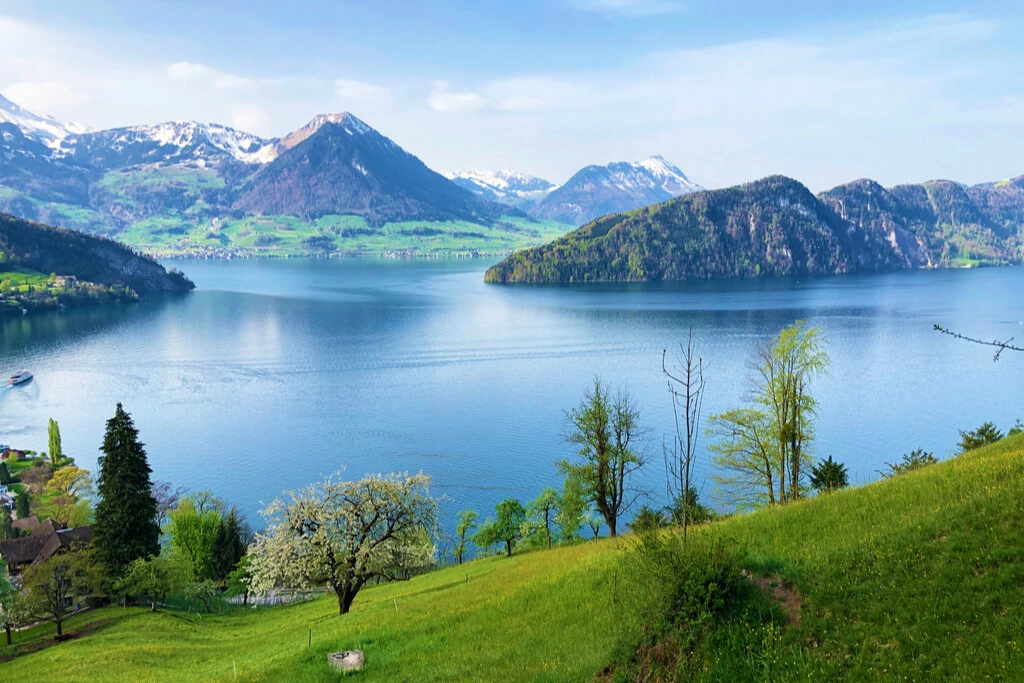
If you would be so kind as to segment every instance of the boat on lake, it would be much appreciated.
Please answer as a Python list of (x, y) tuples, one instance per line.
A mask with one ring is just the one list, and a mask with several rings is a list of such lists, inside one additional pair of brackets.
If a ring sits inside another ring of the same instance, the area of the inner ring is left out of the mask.
[(33, 378), (33, 373), (27, 370), (23, 370), (11, 376), (7, 381), (8, 385), (14, 386), (28, 382)]

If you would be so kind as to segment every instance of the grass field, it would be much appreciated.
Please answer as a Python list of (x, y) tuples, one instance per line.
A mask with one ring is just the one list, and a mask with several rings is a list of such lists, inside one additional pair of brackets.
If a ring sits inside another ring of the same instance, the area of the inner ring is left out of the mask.
[[(740, 548), (744, 564), (754, 575), (774, 577), (792, 590), (800, 609), (795, 620), (775, 609), (707, 625), (708, 635), (691, 654), (689, 676), (697, 680), (1024, 680), (1024, 436), (1019, 436), (917, 472), (781, 508), (742, 515), (700, 528), (697, 534), (718, 535)], [(83, 637), (0, 663), (0, 679), (23, 681), (121, 680), (236, 680), (295, 681), (333, 680), (324, 662), (328, 652), (359, 647), (366, 653), (367, 667), (358, 677), (369, 681), (530, 680), (588, 680), (623, 653), (639, 634), (622, 631), (634, 606), (621, 598), (630, 571), (629, 538), (505, 557), (486, 558), (400, 583), (363, 590), (349, 615), (339, 618), (332, 598), (224, 617), (108, 608), (76, 617), (64, 628), (84, 632)], [(47, 634), (22, 634), (17, 652), (45, 644)]]

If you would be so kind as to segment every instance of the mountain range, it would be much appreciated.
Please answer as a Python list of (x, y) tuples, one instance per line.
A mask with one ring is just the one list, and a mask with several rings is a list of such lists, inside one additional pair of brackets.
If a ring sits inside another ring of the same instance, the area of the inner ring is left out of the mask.
[(579, 226), (601, 216), (630, 210), (704, 189), (689, 179), (679, 168), (657, 154), (638, 162), (617, 162), (602, 166), (589, 165), (577, 172), (565, 183), (559, 186), (542, 179), (509, 170), (498, 171), (450, 172), (444, 174), (461, 186), (488, 200), (509, 204), (521, 209), (534, 218), (553, 220), (560, 223)]
[(455, 251), (501, 252), (545, 242), (596, 216), (635, 208), (697, 188), (681, 171), (657, 156), (641, 162), (586, 167), (561, 186), (514, 171), (440, 174), (350, 113), (321, 114), (299, 129), (280, 138), (264, 138), (218, 124), (185, 121), (92, 130), (28, 111), (0, 95), (0, 210), (29, 219), (115, 237), (139, 249), (158, 254), (215, 255), (277, 253), (409, 251), (413, 253)]
[(517, 252), (486, 272), (489, 282), (581, 282), (671, 280), (894, 271), (902, 269), (1024, 262), (1024, 177), (969, 187), (947, 180), (886, 188), (871, 180), (859, 180), (815, 195), (798, 181), (782, 176), (774, 176), (745, 185), (693, 193), (634, 211), (602, 217), (549, 244)]

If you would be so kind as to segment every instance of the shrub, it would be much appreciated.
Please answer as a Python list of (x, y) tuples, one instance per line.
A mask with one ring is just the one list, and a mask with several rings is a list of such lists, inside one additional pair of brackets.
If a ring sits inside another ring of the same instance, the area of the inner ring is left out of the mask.
[(636, 514), (628, 527), (636, 534), (642, 534), (652, 532), (667, 526), (667, 520), (663, 514), (644, 504)]
[(884, 477), (889, 478), (912, 471), (937, 463), (938, 461), (933, 454), (922, 449), (918, 448), (910, 453), (904, 455), (901, 462), (896, 464), (885, 462), (889, 470), (880, 472)]
[(1007, 436), (1012, 437), (1024, 434), (1024, 423), (1021, 419), (1017, 419), (1013, 427), (1008, 431)]
[[(701, 524), (715, 519), (715, 512), (710, 508), (700, 503), (697, 489), (691, 485), (687, 493), (685, 505), (687, 506), (687, 525)], [(683, 500), (681, 496), (674, 500), (666, 510), (673, 524), (681, 525), (683, 520)]]
[(846, 466), (834, 460), (831, 455), (827, 459), (811, 467), (811, 473), (810, 482), (815, 491), (822, 492), (830, 492), (849, 486), (848, 475)]
[(961, 441), (959, 446), (961, 454), (1001, 440), (1004, 436), (992, 422), (985, 422), (975, 430), (971, 431), (960, 431)]

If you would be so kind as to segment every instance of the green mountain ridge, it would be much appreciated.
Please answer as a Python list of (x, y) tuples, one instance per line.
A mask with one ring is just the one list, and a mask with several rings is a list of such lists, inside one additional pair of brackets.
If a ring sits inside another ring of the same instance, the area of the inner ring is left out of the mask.
[(966, 187), (947, 180), (885, 188), (871, 180), (860, 180), (814, 195), (798, 181), (782, 176), (773, 176), (741, 186), (694, 193), (634, 211), (602, 217), (547, 245), (515, 253), (486, 272), (487, 282), (514, 283), (636, 281), (882, 272), (912, 268), (1014, 263), (1024, 262), (1024, 177), (1005, 182)]

